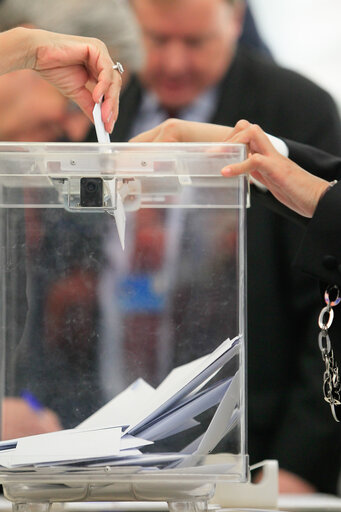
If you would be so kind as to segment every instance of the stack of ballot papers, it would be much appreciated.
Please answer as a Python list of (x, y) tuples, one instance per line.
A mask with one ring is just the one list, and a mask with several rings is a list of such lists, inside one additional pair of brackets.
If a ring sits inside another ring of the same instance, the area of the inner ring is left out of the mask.
[[(219, 379), (219, 372), (233, 357), (239, 354), (242, 337), (238, 336), (231, 340), (227, 339), (210, 354), (173, 369), (156, 389), (142, 379), (138, 379), (99, 410), (73, 429), (26, 437), (0, 442), (0, 465), (7, 468), (71, 465), (91, 467), (105, 466), (134, 467), (144, 470), (171, 470), (198, 466), (203, 459), (239, 421), (240, 413), (239, 407), (240, 393), (239, 370), (231, 376)], [(199, 424), (197, 417), (214, 406), (217, 406), (205, 432), (180, 451), (174, 452), (157, 452), (157, 442), (192, 428)], [(154, 444), (153, 454), (147, 451)]]

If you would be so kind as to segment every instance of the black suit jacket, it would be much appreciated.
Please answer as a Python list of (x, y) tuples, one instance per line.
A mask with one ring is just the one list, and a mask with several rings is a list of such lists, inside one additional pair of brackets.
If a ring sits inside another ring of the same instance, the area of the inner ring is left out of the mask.
[(319, 203), (312, 219), (307, 219), (293, 212), (281, 204), (268, 192), (255, 190), (258, 200), (275, 212), (305, 227), (299, 249), (293, 264), (304, 272), (321, 281), (323, 287), (335, 284), (341, 287), (341, 182), (334, 183), (334, 180), (340, 180), (341, 174), (341, 158), (313, 147), (291, 141), (285, 140), (289, 150), (289, 157), (304, 169), (333, 183)]
[[(295, 261), (296, 265), (304, 271), (328, 284), (338, 284), (341, 288), (341, 183), (339, 182), (328, 190), (319, 203), (313, 217), (308, 223)], [(289, 148), (289, 156), (304, 169), (329, 181), (341, 178), (341, 158), (298, 143), (286, 141)]]
[[(302, 234), (302, 228), (291, 223), (277, 214), (264, 208), (258, 198), (253, 193), (247, 217), (248, 229), (247, 243), (248, 249), (248, 433), (251, 463), (267, 458), (278, 458), (281, 467), (300, 475), (315, 485), (320, 491), (335, 492), (340, 462), (338, 456), (341, 438), (338, 425), (332, 420), (322, 395), (322, 364), (317, 344), (317, 318), (321, 303), (317, 283), (291, 266)], [(341, 134), (339, 117), (335, 106), (329, 95), (311, 82), (293, 72), (281, 68), (255, 54), (239, 50), (235, 59), (219, 86), (219, 97), (213, 119), (207, 120), (217, 124), (232, 125), (242, 118), (258, 123), (269, 133), (310, 144), (341, 155)], [(127, 139), (141, 99), (141, 86), (135, 76), (121, 96), (119, 117), (113, 133), (112, 141), (123, 141)], [(217, 321), (216, 326), (216, 341), (226, 334)]]

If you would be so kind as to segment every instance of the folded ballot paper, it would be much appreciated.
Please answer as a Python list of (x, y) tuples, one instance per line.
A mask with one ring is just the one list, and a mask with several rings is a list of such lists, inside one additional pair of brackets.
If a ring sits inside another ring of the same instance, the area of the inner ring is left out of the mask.
[[(103, 465), (124, 466), (134, 466), (138, 468), (177, 470), (184, 468), (197, 466), (205, 455), (212, 451), (219, 442), (234, 426), (239, 418), (239, 403), (240, 393), (239, 370), (231, 377), (212, 381), (226, 363), (239, 353), (240, 343), (240, 335), (231, 340), (227, 339), (210, 354), (173, 369), (158, 387), (154, 388), (142, 379), (136, 381), (74, 429), (26, 437), (0, 442), (0, 465), (7, 468), (16, 468), (32, 466), (77, 465), (94, 467)], [(217, 408), (204, 434), (177, 453), (157, 453), (157, 442), (199, 425), (196, 417), (214, 406)], [(154, 445), (153, 453), (148, 453), (149, 445)]]

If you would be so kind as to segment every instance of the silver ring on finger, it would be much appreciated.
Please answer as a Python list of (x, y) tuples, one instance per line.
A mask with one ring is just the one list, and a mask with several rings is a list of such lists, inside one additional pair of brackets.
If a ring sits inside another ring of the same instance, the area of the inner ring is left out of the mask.
[(124, 69), (122, 64), (121, 63), (117, 61), (112, 67), (112, 69), (116, 70), (122, 75), (124, 73)]

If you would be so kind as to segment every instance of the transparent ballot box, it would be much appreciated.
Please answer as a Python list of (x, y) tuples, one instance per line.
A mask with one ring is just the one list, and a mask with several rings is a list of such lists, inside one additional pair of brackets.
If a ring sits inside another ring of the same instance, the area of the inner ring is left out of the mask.
[(168, 501), (170, 508), (205, 509), (217, 482), (240, 483), (248, 481), (245, 406), (245, 209), (249, 198), (246, 178), (225, 179), (220, 174), (221, 168), (245, 158), (244, 145), (214, 144), (29, 144), (1, 143), (0, 148), (1, 362), (2, 436), (0, 446), (0, 484), (16, 509), (67, 501)]

